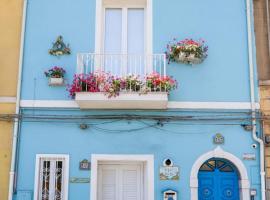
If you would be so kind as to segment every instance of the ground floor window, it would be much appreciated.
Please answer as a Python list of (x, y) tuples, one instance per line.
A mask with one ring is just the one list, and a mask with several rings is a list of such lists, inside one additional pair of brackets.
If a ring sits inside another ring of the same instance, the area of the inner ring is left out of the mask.
[(35, 195), (34, 200), (68, 200), (67, 194), (68, 186), (68, 175), (69, 155), (36, 155), (36, 163), (35, 186)]

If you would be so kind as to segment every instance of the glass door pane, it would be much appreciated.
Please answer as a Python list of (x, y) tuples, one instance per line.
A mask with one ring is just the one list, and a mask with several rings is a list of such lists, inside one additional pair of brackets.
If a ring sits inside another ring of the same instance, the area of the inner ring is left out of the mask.
[(143, 8), (139, 8), (137, 9), (128, 9), (127, 24), (127, 52), (129, 56), (128, 63), (128, 71), (130, 74), (134, 74), (142, 76), (144, 73), (145, 62), (146, 62), (144, 54), (145, 50), (145, 25), (144, 20), (145, 16), (144, 10)]
[(122, 9), (120, 8), (109, 8), (105, 10), (105, 30), (104, 51), (104, 55), (99, 57), (101, 59), (100, 63), (103, 63), (103, 71), (109, 72), (113, 74), (114, 75), (120, 74), (121, 62), (121, 58), (120, 54), (122, 53), (122, 22)]

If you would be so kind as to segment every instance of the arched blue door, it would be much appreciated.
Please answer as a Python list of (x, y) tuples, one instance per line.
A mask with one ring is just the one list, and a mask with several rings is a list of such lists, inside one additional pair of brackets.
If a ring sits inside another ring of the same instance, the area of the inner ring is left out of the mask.
[(201, 166), (198, 176), (199, 182), (199, 188), (198, 192), (199, 200), (239, 200), (239, 183), (238, 185), (239, 178), (237, 170), (232, 163), (228, 161), (220, 159), (210, 159)]

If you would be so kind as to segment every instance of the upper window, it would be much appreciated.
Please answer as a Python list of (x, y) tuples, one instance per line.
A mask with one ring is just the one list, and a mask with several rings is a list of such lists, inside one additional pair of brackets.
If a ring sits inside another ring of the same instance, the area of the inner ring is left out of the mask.
[(152, 62), (153, 58), (148, 56), (152, 54), (152, 0), (96, 0), (96, 32), (95, 53), (97, 54), (95, 58), (95, 67), (104, 71), (112, 73), (114, 75), (121, 76), (125, 76), (129, 74), (137, 75), (141, 76), (151, 72), (152, 69), (149, 69), (144, 66), (152, 66)]
[(36, 160), (36, 171), (35, 180), (36, 178), (35, 187), (35, 195), (34, 200), (67, 200), (68, 198), (68, 171), (69, 157), (66, 155), (37, 155)]
[(96, 0), (96, 53), (103, 54), (151, 54), (152, 52), (152, 0)]

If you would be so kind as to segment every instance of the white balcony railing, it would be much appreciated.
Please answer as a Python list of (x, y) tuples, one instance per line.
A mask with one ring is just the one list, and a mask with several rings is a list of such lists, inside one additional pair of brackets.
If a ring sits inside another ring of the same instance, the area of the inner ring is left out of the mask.
[(154, 72), (158, 73), (162, 76), (166, 76), (166, 58), (165, 54), (140, 55), (130, 54), (105, 54), (83, 53), (79, 53), (77, 56), (77, 74), (86, 74), (97, 71), (102, 71), (118, 77), (124, 77), (129, 75), (133, 75), (138, 76), (142, 79), (146, 76)]
[[(79, 76), (87, 74), (100, 74), (97, 72), (104, 72), (118, 78), (124, 78), (121, 80), (126, 80), (125, 78), (132, 76), (137, 78), (139, 83), (133, 84), (130, 82), (126, 81), (124, 85), (118, 88), (119, 95), (115, 96), (112, 98), (108, 98), (108, 91), (102, 85), (102, 88), (95, 78), (96, 83), (90, 86), (86, 84), (79, 83), (78, 87), (82, 89), (81, 92), (76, 92), (75, 99), (81, 109), (166, 109), (167, 107), (168, 97), (166, 85), (161, 85), (150, 86), (146, 84), (146, 78), (153, 73), (158, 74), (158, 76), (162, 77), (166, 76), (166, 58), (165, 54), (141, 55), (113, 54), (104, 54), (80, 53), (77, 57), (77, 73)], [(95, 92), (91, 92), (91, 88), (95, 90)], [(145, 93), (145, 89), (147, 89), (147, 93)]]

